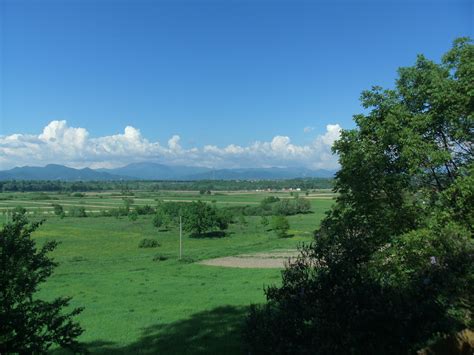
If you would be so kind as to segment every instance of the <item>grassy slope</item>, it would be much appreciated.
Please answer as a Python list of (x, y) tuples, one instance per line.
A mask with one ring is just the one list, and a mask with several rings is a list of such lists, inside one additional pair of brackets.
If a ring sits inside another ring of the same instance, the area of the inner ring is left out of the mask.
[[(81, 338), (93, 353), (109, 352), (140, 353), (240, 353), (239, 330), (247, 305), (264, 301), (263, 286), (280, 282), (280, 271), (272, 269), (240, 269), (215, 267), (177, 261), (178, 243), (177, 230), (157, 231), (151, 224), (151, 217), (147, 216), (132, 222), (127, 218), (117, 219), (110, 217), (68, 218), (51, 218), (34, 234), (39, 242), (54, 239), (62, 242), (53, 255), (60, 265), (51, 279), (42, 287), (41, 297), (52, 298), (61, 295), (74, 297), (72, 305), (86, 307), (78, 319), (86, 330)], [(184, 241), (184, 255), (195, 260), (222, 256), (284, 248), (294, 248), (299, 242), (311, 241), (311, 234), (333, 201), (327, 200), (312, 200), (314, 214), (290, 216), (292, 238), (277, 239), (272, 232), (264, 231), (257, 217), (247, 217), (248, 226), (232, 225), (227, 237), (195, 239), (185, 236)], [(161, 243), (161, 247), (150, 249), (139, 249), (138, 244), (142, 238), (156, 238)], [(157, 262), (152, 260), (155, 253), (167, 256), (169, 260)], [(247, 200), (253, 201), (258, 198), (251, 194)]]

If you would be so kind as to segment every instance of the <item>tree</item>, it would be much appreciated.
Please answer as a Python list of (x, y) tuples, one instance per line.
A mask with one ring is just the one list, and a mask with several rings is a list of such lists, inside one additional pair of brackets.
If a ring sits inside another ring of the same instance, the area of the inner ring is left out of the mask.
[(87, 215), (86, 211), (84, 207), (76, 206), (72, 206), (69, 210), (69, 216), (74, 217), (87, 217)]
[(264, 229), (266, 229), (268, 226), (270, 222), (269, 221), (267, 217), (266, 216), (262, 216), (260, 220), (260, 222)]
[(233, 218), (231, 213), (229, 210), (225, 209), (217, 209), (215, 206), (214, 208), (216, 212), (216, 224), (219, 230), (223, 231), (228, 229), (230, 223), (232, 223)]
[(124, 214), (127, 215), (130, 211), (130, 209), (134, 202), (134, 199), (129, 197), (126, 197), (121, 200), (123, 200), (123, 204)]
[(282, 238), (287, 236), (287, 233), (290, 227), (288, 220), (285, 216), (280, 215), (278, 216), (273, 216), (272, 221), (272, 229), (274, 230), (278, 237)]
[(54, 211), (54, 213), (55, 215), (60, 217), (63, 218), (65, 217), (65, 214), (63, 206), (59, 204), (52, 204)]
[(302, 214), (307, 213), (310, 211), (311, 207), (310, 201), (309, 200), (305, 198), (300, 198), (298, 197), (294, 199), (295, 211), (295, 213), (299, 214), (300, 213)]
[(282, 287), (272, 286), (265, 291), (269, 303), (262, 307), (253, 307), (247, 321), (245, 340), (253, 353), (307, 353), (330, 354), (336, 353), (397, 354), (416, 352), (439, 334), (448, 334), (473, 325), (471, 314), (474, 291), (473, 245), (474, 197), (473, 163), (474, 121), (472, 94), (474, 90), (474, 47), (469, 39), (459, 39), (438, 65), (420, 55), (414, 66), (400, 69), (395, 89), (386, 91), (378, 87), (362, 93), (361, 101), (368, 113), (355, 116), (356, 129), (343, 131), (332, 149), (338, 154), (341, 168), (336, 175), (335, 190), (339, 195), (335, 204), (316, 232), (314, 243), (302, 248), (300, 256), (284, 271)]
[(138, 212), (135, 210), (131, 210), (133, 211), (129, 212), (128, 216), (131, 221), (136, 221), (138, 218)]
[(183, 226), (185, 230), (189, 232), (194, 236), (201, 236), (204, 234), (217, 228), (221, 230), (225, 230), (230, 222), (228, 214), (220, 213), (215, 206), (211, 206), (201, 201), (189, 203), (183, 211)]
[(161, 229), (163, 228), (166, 229), (168, 228), (171, 221), (170, 217), (168, 215), (162, 208), (158, 207), (155, 214), (153, 218), (153, 224), (156, 228)]
[(74, 350), (80, 349), (76, 339), (84, 330), (72, 319), (83, 310), (76, 308), (68, 312), (63, 310), (69, 306), (70, 298), (58, 298), (49, 302), (41, 300), (36, 297), (38, 286), (48, 278), (58, 264), (48, 257), (48, 254), (56, 248), (57, 243), (52, 241), (45, 243), (39, 250), (30, 235), (40, 226), (40, 223), (29, 223), (24, 214), (15, 214), (12, 223), (5, 224), (0, 232), (0, 353), (45, 353), (54, 344)]

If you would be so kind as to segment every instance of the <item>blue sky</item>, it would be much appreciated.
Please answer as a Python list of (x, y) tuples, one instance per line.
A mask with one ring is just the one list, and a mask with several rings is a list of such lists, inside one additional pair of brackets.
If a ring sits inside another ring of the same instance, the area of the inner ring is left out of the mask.
[[(353, 128), (352, 115), (361, 111), (358, 100), (361, 91), (373, 85), (392, 86), (398, 67), (412, 64), (419, 52), (438, 61), (457, 36), (472, 36), (472, 4), (468, 1), (224, 1), (112, 1), (76, 1), (70, 0), (44, 1), (2, 0), (1, 5), (1, 50), (0, 137), (18, 134), (38, 136), (52, 120), (67, 121), (67, 127), (84, 128), (90, 139), (124, 134), (126, 125), (140, 130), (142, 139), (165, 146), (172, 135), (178, 135), (180, 148), (187, 150), (207, 146), (225, 147), (232, 145), (247, 148), (257, 141), (270, 142), (276, 137), (289, 137), (292, 143), (302, 148), (328, 133), (327, 124)], [(38, 162), (56, 162), (52, 154), (48, 160), (38, 153)], [(80, 164), (77, 157), (70, 165), (92, 165), (85, 160)], [(8, 167), (14, 163), (5, 159), (1, 163)], [(156, 160), (160, 160), (160, 152), (154, 151)]]

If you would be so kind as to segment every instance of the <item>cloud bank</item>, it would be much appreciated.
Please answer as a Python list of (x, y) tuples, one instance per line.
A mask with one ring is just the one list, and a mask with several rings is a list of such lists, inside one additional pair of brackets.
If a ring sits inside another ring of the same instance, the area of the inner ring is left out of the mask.
[(276, 136), (269, 142), (257, 141), (247, 147), (233, 144), (223, 147), (208, 144), (202, 147), (182, 148), (179, 135), (173, 135), (164, 146), (157, 142), (151, 142), (142, 135), (139, 129), (130, 126), (126, 126), (123, 133), (95, 138), (90, 136), (88, 131), (84, 128), (71, 127), (64, 121), (51, 121), (39, 135), (23, 134), (14, 134), (7, 136), (0, 136), (0, 170), (25, 165), (42, 166), (50, 163), (61, 164), (76, 168), (89, 167), (94, 168), (105, 167), (109, 168), (122, 166), (134, 162), (150, 161), (173, 165), (203, 166), (218, 168), (257, 167), (305, 167), (315, 169), (333, 169), (337, 167), (337, 158), (331, 152), (331, 146), (339, 137), (341, 128), (339, 124), (328, 124), (324, 134), (316, 136), (309, 145), (294, 145), (288, 136)]

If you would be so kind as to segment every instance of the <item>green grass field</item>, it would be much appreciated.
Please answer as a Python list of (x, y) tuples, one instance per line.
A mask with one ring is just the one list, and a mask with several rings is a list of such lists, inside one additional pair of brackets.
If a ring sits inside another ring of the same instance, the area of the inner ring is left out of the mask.
[[(159, 231), (151, 225), (152, 216), (140, 216), (137, 221), (131, 221), (126, 217), (116, 218), (112, 217), (60, 218), (51, 215), (34, 235), (39, 244), (54, 239), (61, 243), (52, 255), (60, 264), (53, 276), (41, 287), (40, 298), (51, 299), (58, 296), (73, 296), (72, 306), (86, 307), (78, 319), (85, 330), (80, 339), (92, 353), (138, 353), (191, 354), (200, 353), (231, 354), (242, 353), (240, 338), (241, 325), (249, 304), (264, 302), (264, 286), (280, 282), (280, 269), (241, 269), (199, 265), (195, 261), (217, 257), (293, 248), (300, 243), (310, 241), (314, 230), (332, 203), (331, 194), (319, 194), (310, 195), (313, 213), (289, 217), (291, 229), (289, 238), (277, 238), (273, 232), (264, 230), (260, 223), (260, 217), (246, 217), (248, 225), (232, 224), (226, 236), (221, 238), (196, 238), (184, 237), (184, 260), (178, 261), (179, 242), (177, 229)], [(88, 206), (93, 211), (122, 205), (122, 197), (110, 194), (89, 194), (83, 198), (75, 198), (64, 195), (47, 195), (58, 200), (45, 200), (31, 199), (36, 195), (16, 193), (1, 201), (0, 208), (7, 209), (20, 205), (35, 213), (31, 218), (41, 218), (43, 212), (49, 211), (51, 203), (65, 204)], [(249, 204), (256, 203), (269, 194), (259, 193), (229, 193), (200, 197), (196, 192), (134, 195), (135, 204), (156, 204), (156, 199), (191, 200), (198, 198), (208, 201), (215, 200), (218, 205)], [(137, 246), (142, 238), (155, 238), (161, 245), (156, 248), (143, 249)], [(153, 261), (156, 254), (166, 257), (166, 261)]]

